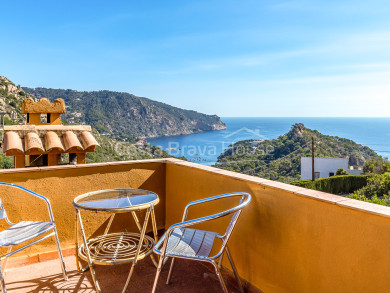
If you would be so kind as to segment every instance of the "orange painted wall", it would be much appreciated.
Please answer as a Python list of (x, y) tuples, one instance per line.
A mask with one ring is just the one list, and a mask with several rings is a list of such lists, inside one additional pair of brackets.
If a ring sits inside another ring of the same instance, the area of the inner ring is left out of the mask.
[[(355, 201), (340, 197), (303, 189), (262, 179), (207, 167), (198, 167), (191, 163), (172, 163), (167, 164), (166, 172), (167, 176), (166, 227), (180, 220), (184, 206), (190, 201), (218, 194), (240, 191), (248, 192), (253, 195), (252, 203), (243, 212), (229, 245), (240, 276), (264, 292), (389, 292), (390, 280), (387, 273), (390, 269), (390, 218), (373, 214), (341, 205), (357, 205)], [(215, 212), (215, 207), (211, 208), (202, 207), (192, 213), (193, 218)], [(211, 223), (207, 229), (221, 230), (223, 223)], [(390, 208), (374, 206), (383, 211), (389, 213)], [(224, 266), (231, 269), (225, 258)]]
[[(75, 239), (75, 214), (72, 203), (74, 198), (78, 195), (95, 190), (114, 188), (139, 188), (154, 191), (160, 196), (160, 202), (156, 207), (157, 223), (161, 229), (165, 223), (165, 164), (158, 161), (146, 161), (141, 163), (134, 162), (128, 163), (91, 164), (79, 166), (60, 166), (36, 168), (28, 168), (0, 171), (0, 181), (14, 183), (46, 196), (51, 202), (62, 248), (74, 247)], [(0, 195), (10, 220), (16, 222), (23, 220), (33, 220), (44, 221), (49, 220), (46, 206), (43, 201), (20, 191), (6, 187), (0, 186)], [(89, 235), (102, 233), (110, 214), (85, 212), (85, 226), (88, 230)], [(114, 221), (112, 231), (137, 231), (130, 214), (119, 214)], [(56, 250), (54, 240), (46, 240), (14, 256), (32, 255), (38, 252)], [(8, 227), (2, 220), (0, 229)]]

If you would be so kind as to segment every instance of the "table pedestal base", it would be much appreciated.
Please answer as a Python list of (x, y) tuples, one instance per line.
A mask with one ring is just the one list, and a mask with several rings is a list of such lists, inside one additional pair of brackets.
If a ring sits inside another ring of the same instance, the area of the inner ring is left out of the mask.
[[(83, 272), (90, 268), (92, 279), (97, 292), (101, 293), (101, 290), (95, 274), (93, 264), (108, 265), (113, 265), (133, 262), (132, 263), (125, 285), (122, 292), (124, 293), (128, 286), (137, 261), (142, 259), (150, 255), (155, 265), (156, 263), (151, 253), (154, 245), (157, 240), (157, 231), (153, 204), (146, 209), (146, 214), (142, 226), (134, 210), (131, 213), (139, 229), (140, 233), (125, 232), (108, 234), (111, 225), (115, 214), (112, 215), (109, 222), (104, 235), (98, 236), (87, 240), (80, 212), (77, 208), (76, 210), (76, 263), (79, 271)], [(151, 216), (154, 239), (145, 234), (149, 218)], [(82, 268), (80, 265), (80, 258), (88, 263), (88, 267)], [(83, 244), (79, 245), (78, 236), (80, 227)]]
[[(100, 236), (90, 239), (87, 242), (88, 247), (91, 259), (94, 264), (105, 265), (111, 265), (128, 263), (134, 261), (138, 247), (141, 246), (137, 259), (138, 260), (142, 259), (151, 254), (154, 244), (154, 239), (146, 235), (144, 236), (143, 243), (140, 245), (139, 241), (141, 236), (139, 233), (123, 232), (121, 233), (113, 233)], [(83, 260), (88, 262), (87, 252), (83, 243), (77, 251), (79, 257)]]

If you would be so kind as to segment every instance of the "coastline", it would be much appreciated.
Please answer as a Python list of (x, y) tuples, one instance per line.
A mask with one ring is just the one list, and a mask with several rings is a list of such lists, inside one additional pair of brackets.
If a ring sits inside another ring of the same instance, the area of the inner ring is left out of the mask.
[(367, 117), (279, 117), (221, 117), (221, 119), (226, 125), (227, 129), (212, 131), (207, 131), (191, 134), (150, 138), (147, 139), (148, 143), (162, 147), (164, 149), (168, 148), (179, 149), (168, 153), (175, 156), (184, 156), (191, 161), (206, 165), (212, 165), (217, 161), (217, 157), (231, 144), (240, 140), (253, 139), (273, 139), (288, 132), (292, 124), (301, 122), (305, 124), (308, 128), (315, 129), (324, 134), (353, 140), (359, 144), (370, 147), (380, 155), (386, 157), (390, 156), (390, 117), (377, 117), (373, 118)]

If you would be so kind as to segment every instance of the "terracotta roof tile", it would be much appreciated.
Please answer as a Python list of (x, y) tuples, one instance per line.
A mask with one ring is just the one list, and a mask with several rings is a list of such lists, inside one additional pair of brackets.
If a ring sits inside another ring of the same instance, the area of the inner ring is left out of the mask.
[(59, 152), (93, 152), (95, 147), (100, 146), (90, 131), (73, 131), (69, 130), (65, 132), (54, 129), (45, 131), (46, 130), (41, 130), (37, 131), (27, 128), (22, 131), (21, 130), (15, 131), (5, 130), (4, 135), (4, 145), (3, 150), (6, 155), (19, 155), (35, 153), (46, 153), (55, 150)]
[(24, 149), (22, 141), (18, 134), (19, 133), (17, 133), (13, 131), (8, 131), (10, 132), (5, 132), (4, 137), (4, 145), (3, 149), (5, 153), (7, 151), (13, 154), (22, 154), (24, 153)]
[(84, 150), (78, 138), (75, 133), (71, 131), (67, 131), (63, 136), (64, 143), (65, 149), (67, 152), (70, 151), (74, 151), (78, 150), (79, 151)]
[(99, 144), (91, 133), (87, 131), (85, 131), (81, 133), (80, 138), (83, 145), (84, 149), (89, 149), (93, 150), (96, 146), (100, 146)]
[(28, 132), (24, 138), (25, 153), (26, 152), (27, 153), (35, 151), (38, 152), (44, 152), (44, 148), (41, 140), (37, 133), (31, 132), (29, 134)]
[(49, 131), (45, 134), (44, 138), (45, 142), (45, 148), (47, 152), (49, 152), (53, 150), (57, 150), (62, 152), (66, 150), (65, 149), (62, 142), (60, 138), (56, 133), (52, 131)]

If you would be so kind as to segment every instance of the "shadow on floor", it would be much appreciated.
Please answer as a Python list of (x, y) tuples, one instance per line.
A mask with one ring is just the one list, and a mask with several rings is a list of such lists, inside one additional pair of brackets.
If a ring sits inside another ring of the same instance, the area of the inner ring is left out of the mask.
[[(69, 281), (63, 280), (58, 260), (54, 260), (9, 270), (5, 277), (6, 285), (9, 293), (15, 292), (19, 293), (30, 292), (39, 293), (43, 292), (64, 293), (84, 293), (95, 292), (90, 272), (80, 273), (77, 271), (74, 257), (70, 256), (65, 258)], [(205, 266), (199, 263), (183, 260), (176, 260), (175, 265), (170, 285), (165, 284), (169, 268), (169, 262), (164, 267), (158, 285), (157, 292), (171, 293), (182, 292), (222, 292), (221, 288), (216, 275)], [(95, 266), (96, 270), (96, 275), (103, 293), (107, 292), (111, 293), (122, 292), (131, 264), (114, 266)], [(156, 269), (149, 258), (138, 262), (128, 288), (126, 292), (141, 292), (139, 293), (151, 292), (156, 271)], [(239, 292), (233, 287), (228, 285), (229, 292)]]

